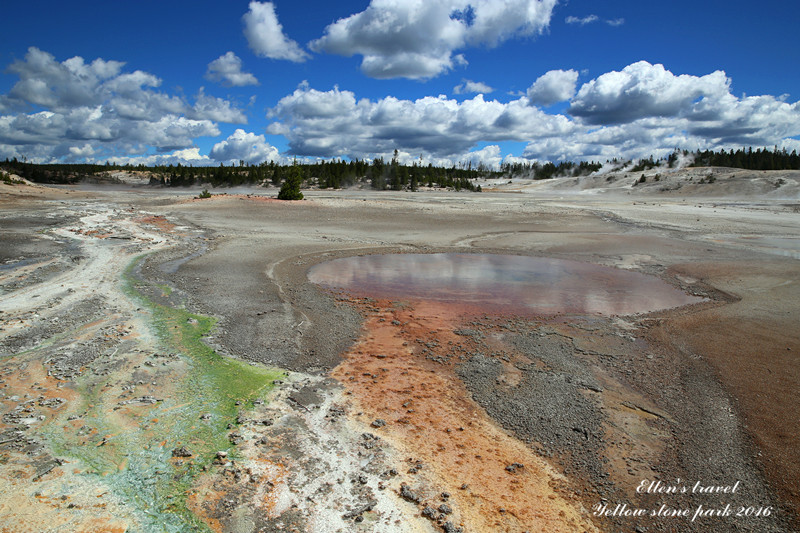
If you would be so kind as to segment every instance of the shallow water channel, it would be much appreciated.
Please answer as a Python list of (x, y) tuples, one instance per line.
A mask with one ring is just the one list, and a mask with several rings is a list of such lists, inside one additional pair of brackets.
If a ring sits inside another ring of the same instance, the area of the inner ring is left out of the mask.
[(588, 263), (548, 258), (509, 255), (444, 253), (440, 254), (393, 254), (371, 255), (341, 258), (316, 265), (309, 270), (309, 281), (330, 289), (339, 289), (357, 296), (415, 300), (432, 300), (479, 307), (488, 312), (543, 315), (578, 314), (621, 315), (651, 312), (699, 302), (701, 298), (689, 295), (652, 276)]

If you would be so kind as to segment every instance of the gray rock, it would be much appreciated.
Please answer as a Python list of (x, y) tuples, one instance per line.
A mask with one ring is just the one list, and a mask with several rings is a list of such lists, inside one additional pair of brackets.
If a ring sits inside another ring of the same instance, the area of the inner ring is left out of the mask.
[(173, 449), (172, 453), (172, 457), (189, 457), (193, 456), (193, 454), (189, 449), (184, 446), (181, 446), (181, 447)]
[(407, 501), (414, 503), (420, 503), (421, 497), (409, 488), (408, 484), (402, 483), (400, 489), (400, 493), (401, 497)]

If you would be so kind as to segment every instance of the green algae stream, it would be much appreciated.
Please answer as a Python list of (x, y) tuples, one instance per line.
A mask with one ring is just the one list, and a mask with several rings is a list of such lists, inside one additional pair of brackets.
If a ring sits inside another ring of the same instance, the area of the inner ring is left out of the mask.
[[(196, 476), (213, 461), (217, 451), (229, 451), (234, 458), (237, 452), (228, 440), (229, 424), (235, 425), (240, 410), (248, 409), (256, 399), (265, 399), (274, 386), (273, 381), (287, 376), (284, 371), (251, 364), (219, 355), (202, 340), (215, 327), (216, 319), (157, 302), (146, 295), (144, 289), (150, 288), (166, 296), (171, 292), (162, 285), (150, 284), (134, 277), (134, 271), (144, 256), (139, 256), (127, 267), (122, 279), (124, 293), (150, 312), (149, 326), (156, 335), (161, 348), (176, 354), (160, 366), (151, 365), (154, 372), (147, 379), (156, 379), (162, 398), (137, 401), (139, 394), (132, 394), (127, 402), (120, 402), (118, 371), (102, 378), (86, 374), (76, 378), (76, 388), (82, 399), (82, 424), (91, 430), (80, 439), (70, 438), (65, 431), (47, 432), (56, 453), (80, 460), (86, 469), (82, 474), (102, 476), (102, 481), (120, 500), (133, 509), (137, 523), (130, 530), (175, 532), (186, 531), (210, 531), (207, 525), (194, 515), (187, 506), (187, 497)], [(129, 362), (121, 375), (133, 383), (141, 369)], [(172, 458), (172, 449), (186, 446), (193, 454), (191, 458)]]

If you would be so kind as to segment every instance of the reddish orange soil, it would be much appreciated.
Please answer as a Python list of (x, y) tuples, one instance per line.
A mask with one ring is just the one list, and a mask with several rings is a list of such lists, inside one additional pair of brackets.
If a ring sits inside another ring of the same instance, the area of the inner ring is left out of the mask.
[[(342, 382), (369, 420), (384, 419), (387, 425), (373, 431), (407, 453), (409, 468), (421, 461), (424, 477), (436, 480), (425, 496), (433, 502), (443, 490), (450, 493), (456, 523), (461, 522), (468, 531), (594, 531), (594, 526), (581, 516), (579, 504), (553, 488), (551, 482), (562, 478), (531, 450), (498, 427), (473, 400), (453, 370), (453, 364), (437, 364), (426, 359), (415, 339), (429, 343), (435, 341), (447, 351), (449, 343), (463, 342), (463, 338), (453, 333), (463, 319), (464, 308), (429, 302), (395, 307), (388, 301), (367, 304), (370, 308), (362, 337), (333, 372), (333, 376)], [(416, 490), (419, 480), (412, 474), (401, 478)], [(515, 464), (524, 466), (506, 469)]]
[(173, 232), (176, 225), (170, 222), (163, 216), (157, 215), (159, 216), (151, 216), (141, 217), (133, 220), (136, 222), (150, 225), (154, 227), (163, 232), (169, 233)]

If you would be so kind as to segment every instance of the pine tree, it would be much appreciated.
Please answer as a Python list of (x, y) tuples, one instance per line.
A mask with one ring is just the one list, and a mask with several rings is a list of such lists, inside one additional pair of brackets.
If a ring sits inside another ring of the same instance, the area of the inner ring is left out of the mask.
[(294, 164), (288, 171), (285, 181), (281, 187), (278, 195), (278, 199), (283, 200), (302, 200), (304, 196), (300, 190), (302, 182), (302, 177), (300, 169), (295, 159)]

